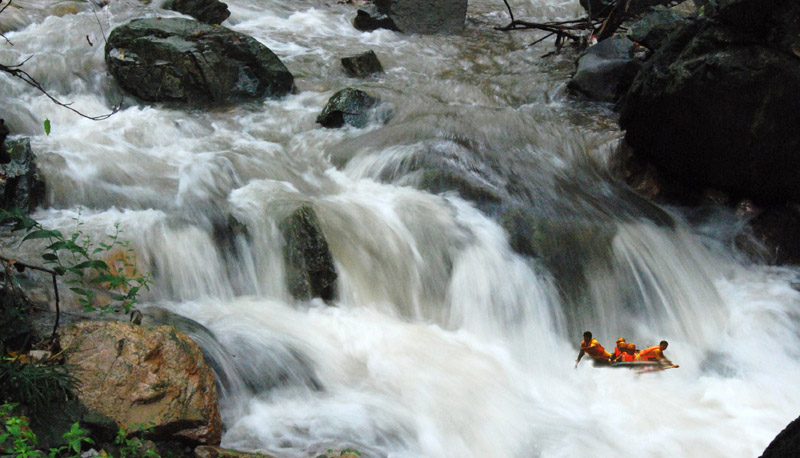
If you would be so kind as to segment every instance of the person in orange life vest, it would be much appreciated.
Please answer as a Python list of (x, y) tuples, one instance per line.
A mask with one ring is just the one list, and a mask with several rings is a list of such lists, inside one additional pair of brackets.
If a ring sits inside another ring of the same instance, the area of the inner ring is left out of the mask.
[(673, 365), (671, 361), (664, 356), (663, 351), (668, 347), (668, 341), (662, 340), (659, 345), (646, 348), (640, 351), (636, 359), (638, 361), (657, 361), (667, 365)]
[(616, 346), (612, 355), (611, 360), (612, 363), (616, 362), (621, 361), (621, 358), (624, 354), (627, 347), (627, 344), (624, 338), (621, 337), (616, 340)]
[(589, 356), (593, 358), (595, 364), (610, 364), (611, 354), (604, 349), (604, 348), (596, 339), (592, 338), (592, 333), (588, 331), (583, 333), (584, 339), (580, 345), (580, 351), (575, 363), (576, 368), (579, 362), (585, 354), (589, 354)]
[(618, 361), (623, 362), (632, 362), (636, 360), (636, 349), (635, 344), (630, 343), (626, 345), (625, 353), (623, 353)]

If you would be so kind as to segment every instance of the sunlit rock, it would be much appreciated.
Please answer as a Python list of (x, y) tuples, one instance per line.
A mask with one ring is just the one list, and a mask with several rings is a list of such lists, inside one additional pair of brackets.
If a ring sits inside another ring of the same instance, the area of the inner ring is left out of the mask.
[(142, 425), (153, 424), (152, 439), (174, 439), (212, 445), (219, 444), (222, 428), (214, 376), (196, 343), (172, 327), (162, 326), (149, 328), (121, 322), (107, 322), (93, 321), (76, 323), (61, 330), (61, 344), (64, 349), (65, 363), (72, 368), (72, 373), (80, 382), (77, 392), (78, 399), (90, 410), (125, 425), (133, 432)]
[(321, 229), (315, 212), (310, 206), (304, 205), (299, 208), (281, 222), (279, 226), (285, 242), (283, 249), (283, 254), (286, 266), (286, 275), (289, 291), (293, 297), (300, 299), (308, 299), (319, 297), (326, 301), (333, 300), (335, 293), (335, 283), (337, 276), (332, 257), (327, 241)]
[(388, 16), (400, 31), (410, 33), (420, 33), (424, 34), (457, 32), (463, 29), (466, 16), (467, 0), (374, 0), (379, 12)]
[(293, 76), (273, 52), (253, 38), (220, 26), (213, 26), (182, 18), (147, 18), (134, 20), (113, 30), (109, 36), (105, 51), (105, 59), (111, 73), (123, 88), (145, 101), (162, 102), (186, 102), (201, 105), (283, 96), (293, 89)]
[(226, 4), (216, 0), (166, 0), (162, 6), (163, 8), (179, 12), (193, 17), (202, 22), (209, 24), (220, 24), (230, 16), (230, 12)]

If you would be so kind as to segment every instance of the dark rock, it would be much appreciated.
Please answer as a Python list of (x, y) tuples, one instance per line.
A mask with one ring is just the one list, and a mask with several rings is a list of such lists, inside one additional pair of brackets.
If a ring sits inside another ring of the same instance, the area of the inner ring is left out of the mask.
[(336, 128), (341, 127), (346, 124), (359, 128), (366, 126), (369, 120), (370, 110), (378, 105), (379, 100), (362, 91), (352, 88), (346, 88), (337, 92), (331, 97), (319, 116), (317, 117), (316, 122), (327, 128)]
[(655, 50), (661, 47), (666, 40), (670, 33), (676, 30), (684, 20), (683, 16), (669, 9), (661, 8), (648, 14), (631, 26), (628, 32), (628, 37), (632, 40), (642, 45), (651, 50)]
[(205, 105), (280, 96), (289, 93), (293, 87), (293, 76), (275, 54), (252, 37), (218, 26), (213, 26), (182, 18), (149, 18), (134, 20), (113, 30), (109, 36), (105, 49), (106, 63), (120, 86), (143, 100), (155, 102), (187, 102), (199, 105)]
[(579, 93), (591, 100), (610, 102), (617, 102), (624, 96), (642, 65), (641, 61), (633, 56), (635, 45), (630, 39), (618, 37), (611, 37), (589, 48), (578, 60), (576, 72), (568, 83), (568, 89), (574, 92)]
[(193, 17), (199, 21), (209, 24), (220, 24), (230, 16), (230, 12), (226, 4), (216, 0), (166, 0), (162, 6), (163, 8), (179, 12)]
[(800, 240), (797, 236), (800, 231), (800, 211), (796, 206), (786, 206), (770, 207), (765, 209), (749, 222), (754, 236), (762, 245), (766, 253), (766, 263), (782, 265), (800, 265)]
[(9, 152), (6, 149), (4, 144), (6, 137), (10, 134), (10, 130), (8, 128), (5, 124), (4, 119), (0, 119), (0, 164), (7, 164), (11, 159)]
[(798, 418), (789, 423), (785, 429), (778, 434), (768, 446), (760, 458), (794, 458), (800, 456), (800, 416)]
[(9, 155), (9, 162), (0, 166), (0, 208), (7, 209), (18, 208), (26, 212), (34, 210), (44, 199), (45, 185), (39, 175), (28, 137), (16, 140), (6, 141), (4, 147)]
[[(587, 12), (591, 11), (592, 18), (608, 17), (615, 4), (612, 0), (580, 0), (580, 4)], [(648, 12), (652, 7), (660, 5), (669, 5), (673, 0), (632, 0), (627, 11), (629, 16), (636, 16)]]
[(399, 31), (399, 30), (392, 19), (384, 14), (375, 13), (374, 15), (362, 9), (359, 9), (356, 16), (353, 20), (353, 25), (357, 30), (369, 32), (379, 29), (386, 29), (395, 31)]
[(275, 458), (274, 456), (260, 452), (256, 453), (251, 453), (218, 447), (206, 446), (195, 447), (194, 454), (196, 458)]
[(289, 290), (293, 297), (305, 300), (318, 297), (326, 301), (334, 299), (337, 275), (327, 241), (319, 225), (316, 214), (310, 206), (304, 205), (299, 208), (280, 223), (279, 227), (285, 241), (283, 252), (286, 268), (287, 281)]
[(421, 33), (425, 34), (458, 32), (463, 29), (466, 16), (467, 0), (375, 0), (374, 2), (379, 12), (390, 17), (400, 31), (410, 33)]
[(371, 50), (354, 56), (342, 58), (341, 62), (348, 76), (355, 77), (363, 77), (378, 73), (382, 73), (384, 72), (383, 68), (374, 51)]
[(792, 0), (730, 0), (721, 4), (716, 15), (685, 23), (647, 63), (635, 79), (622, 108), (620, 124), (626, 131), (626, 141), (642, 156), (668, 174), (700, 189), (714, 187), (739, 196), (746, 195), (764, 201), (800, 201), (800, 122), (800, 114), (796, 101), (800, 99), (800, 56), (795, 54), (800, 34), (800, 3)]

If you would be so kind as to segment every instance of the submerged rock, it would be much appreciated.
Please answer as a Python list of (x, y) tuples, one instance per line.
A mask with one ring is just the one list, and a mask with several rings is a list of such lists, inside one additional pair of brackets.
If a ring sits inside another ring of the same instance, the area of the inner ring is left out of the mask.
[(226, 4), (216, 0), (166, 0), (162, 6), (163, 8), (179, 12), (193, 17), (202, 22), (209, 24), (220, 24), (230, 16), (230, 12)]
[(346, 88), (339, 91), (332, 96), (315, 121), (327, 128), (336, 128), (341, 127), (346, 124), (359, 128), (366, 126), (370, 118), (370, 110), (376, 107), (380, 101), (363, 91), (352, 88)]
[(0, 207), (4, 209), (18, 208), (26, 212), (34, 210), (44, 199), (45, 185), (39, 174), (35, 161), (35, 157), (31, 149), (29, 138), (20, 139), (4, 141), (3, 148), (8, 155), (8, 162), (0, 164)]
[(461, 31), (465, 22), (467, 6), (467, 0), (373, 0), (379, 12), (388, 16), (401, 32), (429, 34), (438, 33), (451, 33)]
[(293, 76), (273, 52), (253, 38), (220, 26), (213, 26), (182, 18), (148, 18), (134, 20), (113, 30), (109, 36), (105, 50), (105, 59), (111, 73), (123, 88), (143, 100), (155, 102), (186, 102), (203, 105), (281, 96), (290, 92), (293, 87)]
[(283, 254), (286, 266), (286, 275), (289, 291), (293, 297), (304, 300), (319, 297), (326, 301), (334, 299), (337, 275), (330, 250), (326, 239), (319, 225), (316, 214), (311, 206), (303, 205), (282, 221), (279, 227), (285, 241), (283, 249)]
[(213, 371), (206, 363), (198, 345), (184, 334), (169, 325), (149, 328), (121, 322), (88, 321), (75, 324), (61, 329), (61, 344), (64, 349), (65, 363), (79, 382), (78, 399), (89, 409), (120, 424), (127, 425), (132, 433), (143, 425), (153, 424), (151, 438), (164, 440), (175, 439), (199, 444), (218, 445), (221, 439), (222, 427)]

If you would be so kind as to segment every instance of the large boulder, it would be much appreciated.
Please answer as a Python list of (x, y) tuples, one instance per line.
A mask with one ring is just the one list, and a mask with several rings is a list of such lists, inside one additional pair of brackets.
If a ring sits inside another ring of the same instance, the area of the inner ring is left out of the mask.
[(0, 163), (0, 208), (7, 209), (18, 208), (26, 212), (30, 212), (43, 201), (45, 192), (45, 185), (39, 174), (28, 137), (14, 140), (6, 140), (2, 147), (8, 155), (8, 163)]
[(796, 108), (800, 95), (800, 2), (793, 0), (728, 0), (720, 3), (717, 14), (684, 24), (649, 61), (635, 79), (621, 111), (620, 125), (626, 130), (626, 141), (643, 157), (677, 180), (702, 188), (713, 187), (732, 193), (771, 201), (800, 200), (800, 111)]
[(280, 222), (279, 227), (284, 239), (283, 254), (286, 266), (286, 274), (289, 291), (293, 297), (305, 300), (318, 297), (326, 301), (334, 299), (337, 275), (330, 250), (326, 239), (320, 227), (315, 211), (309, 205), (302, 205)]
[(293, 89), (293, 76), (273, 52), (253, 38), (220, 26), (214, 26), (183, 18), (147, 18), (134, 20), (113, 30), (109, 36), (105, 50), (105, 59), (111, 73), (123, 88), (144, 100), (154, 102), (186, 102), (203, 105), (286, 95)]
[(374, 2), (379, 12), (388, 16), (400, 31), (410, 33), (420, 33), (425, 34), (458, 32), (463, 29), (466, 16), (467, 0), (375, 0)]
[(179, 12), (193, 17), (202, 22), (209, 24), (220, 24), (230, 16), (230, 12), (226, 4), (216, 0), (166, 0), (161, 7)]
[(61, 344), (64, 349), (65, 362), (79, 382), (77, 398), (90, 410), (127, 426), (133, 434), (141, 427), (153, 426), (151, 438), (163, 440), (181, 440), (198, 444), (219, 445), (222, 429), (214, 373), (206, 363), (198, 345), (184, 334), (169, 326), (146, 327), (120, 322), (90, 321), (77, 323), (61, 330)]
[(568, 83), (568, 89), (573, 92), (581, 94), (591, 100), (607, 102), (618, 102), (628, 90), (635, 76), (642, 66), (642, 61), (634, 56), (635, 44), (629, 39), (622, 37), (611, 37), (591, 47), (578, 59), (576, 71)]

